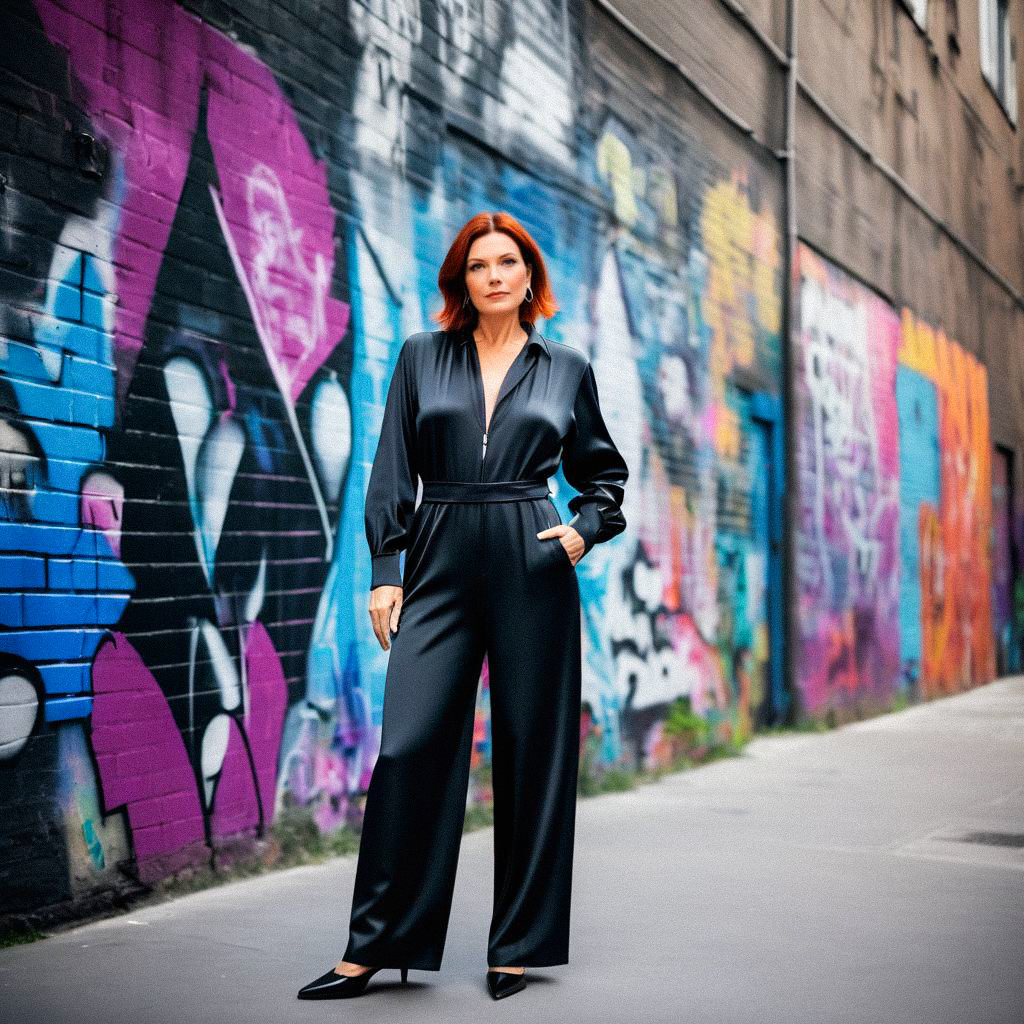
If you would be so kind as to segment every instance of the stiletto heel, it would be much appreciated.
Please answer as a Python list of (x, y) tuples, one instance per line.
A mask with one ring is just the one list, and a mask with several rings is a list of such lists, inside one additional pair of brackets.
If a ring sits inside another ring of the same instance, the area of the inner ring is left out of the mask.
[(408, 968), (403, 967), (401, 970), (401, 978), (402, 984), (406, 984), (408, 977)]

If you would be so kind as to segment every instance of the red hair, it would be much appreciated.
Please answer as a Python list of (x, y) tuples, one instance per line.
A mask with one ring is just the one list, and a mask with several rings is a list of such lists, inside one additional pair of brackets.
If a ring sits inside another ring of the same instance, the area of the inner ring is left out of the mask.
[(493, 213), (480, 213), (471, 218), (460, 230), (448, 251), (439, 272), (438, 284), (444, 299), (444, 308), (434, 318), (445, 331), (451, 332), (474, 327), (478, 318), (478, 313), (474, 305), (468, 301), (468, 292), (465, 282), (465, 270), (470, 248), (477, 238), (495, 231), (506, 234), (516, 242), (526, 265), (532, 269), (530, 288), (533, 298), (520, 306), (519, 318), (532, 326), (537, 317), (549, 317), (559, 310), (552, 292), (543, 258), (535, 241), (519, 221), (508, 212), (501, 211)]

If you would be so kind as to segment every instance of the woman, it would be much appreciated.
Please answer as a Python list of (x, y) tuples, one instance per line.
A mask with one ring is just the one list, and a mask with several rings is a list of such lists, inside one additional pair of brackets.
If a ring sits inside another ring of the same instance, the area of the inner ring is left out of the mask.
[[(489, 668), (494, 806), (494, 896), (487, 954), (489, 992), (497, 999), (525, 988), (525, 968), (567, 964), (581, 701), (580, 593), (574, 567), (591, 547), (623, 531), (622, 499), (628, 471), (603, 422), (593, 370), (584, 354), (542, 338), (533, 321), (557, 311), (539, 248), (520, 223), (507, 213), (480, 213), (462, 227), (440, 269), (442, 331), (414, 334), (403, 343), (391, 382), (366, 497), (365, 521), (372, 566), (369, 611), (381, 647), (391, 650), (385, 683), (380, 750), (367, 792), (347, 949), (340, 964), (299, 991), (299, 998), (335, 998), (361, 994), (372, 974), (387, 967), (440, 970), (464, 821), (477, 687), (485, 653)], [(546, 484), (561, 460), (566, 480), (580, 492), (567, 503), (574, 517), (562, 525)], [(424, 482), (417, 506), (417, 477)]]

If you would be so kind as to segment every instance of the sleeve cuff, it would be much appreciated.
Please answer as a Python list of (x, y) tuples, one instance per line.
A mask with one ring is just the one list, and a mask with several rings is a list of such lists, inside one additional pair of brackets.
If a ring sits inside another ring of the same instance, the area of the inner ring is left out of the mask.
[(588, 552), (595, 544), (602, 525), (601, 515), (596, 503), (591, 501), (583, 505), (567, 525), (572, 526), (580, 535), (584, 542), (585, 547), (584, 554)]
[(384, 554), (371, 557), (371, 589), (384, 585), (402, 586), (403, 584), (400, 566), (400, 553)]

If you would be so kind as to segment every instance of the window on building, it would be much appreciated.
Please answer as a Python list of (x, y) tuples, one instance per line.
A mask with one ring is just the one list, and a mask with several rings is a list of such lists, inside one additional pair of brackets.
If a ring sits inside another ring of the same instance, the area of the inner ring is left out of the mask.
[(1009, 17), (1010, 0), (979, 0), (981, 66), (983, 75), (995, 93), (1011, 121), (1017, 125), (1017, 93), (1016, 40), (1011, 37)]

